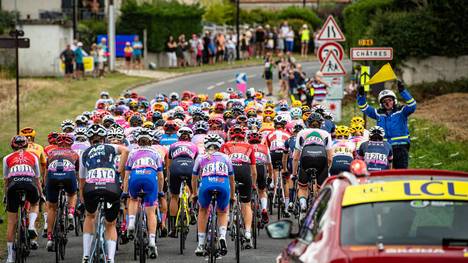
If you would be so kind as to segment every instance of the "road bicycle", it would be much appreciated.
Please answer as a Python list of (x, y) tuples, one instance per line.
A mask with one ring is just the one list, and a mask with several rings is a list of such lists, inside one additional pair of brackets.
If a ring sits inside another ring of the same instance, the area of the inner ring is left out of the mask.
[(184, 253), (186, 239), (189, 231), (190, 220), (191, 222), (189, 207), (189, 188), (185, 177), (182, 182), (180, 187), (179, 200), (179, 205), (177, 213), (175, 222), (177, 231), (179, 235), (180, 245), (179, 243), (180, 254)]
[(262, 226), (261, 223), (261, 219), (259, 221), (259, 218), (261, 218), (261, 215), (259, 200), (258, 194), (256, 190), (252, 190), (251, 207), (252, 205), (252, 237), (253, 245), (254, 249), (257, 249), (257, 237)]
[(214, 189), (211, 193), (211, 199), (209, 209), (209, 214), (206, 231), (207, 242), (205, 244), (205, 250), (208, 257), (208, 263), (212, 263), (216, 262), (217, 258), (219, 257), (218, 234), (217, 201), (218, 191)]
[(243, 226), (244, 224), (241, 211), (241, 205), (239, 200), (238, 187), (243, 183), (237, 183), (236, 186), (235, 197), (235, 201), (231, 204), (230, 221), (229, 219), (230, 225), (230, 231), (231, 241), (234, 241), (235, 245), (235, 254), (236, 262), (239, 263), (240, 261), (240, 251), (243, 250), (244, 236), (244, 230)]
[(95, 234), (92, 242), (90, 258), (90, 263), (105, 263), (107, 259), (107, 256), (105, 240), (105, 213), (104, 209), (106, 204), (103, 197), (98, 199), (97, 217), (96, 224), (95, 231), (96, 229), (96, 234)]
[(28, 229), (28, 209), (26, 199), (26, 192), (23, 190), (19, 190), (15, 193), (20, 196), (20, 211), (16, 228), (16, 234), (14, 246), (15, 254), (15, 263), (22, 263), (26, 262), (26, 258), (30, 255), (30, 239)]
[(60, 262), (60, 260), (64, 260), (65, 258), (66, 245), (68, 241), (67, 236), (68, 231), (67, 222), (68, 208), (68, 204), (63, 184), (59, 184), (58, 186), (60, 190), (59, 191), (57, 210), (54, 226), (53, 234), (54, 244), (55, 258), (56, 262)]
[[(316, 172), (317, 174), (317, 169), (313, 168), (309, 168), (304, 171), (308, 178), (309, 178), (310, 176), (312, 184), (308, 184), (308, 187), (307, 208), (313, 207), (312, 206), (315, 199), (318, 195), (320, 188), (317, 181), (317, 177)], [(298, 222), (300, 227), (301, 225), (302, 227), (302, 222), (305, 215), (306, 211), (304, 212), (300, 210)]]
[[(146, 258), (148, 253), (149, 235), (147, 225), (147, 221), (145, 208), (144, 201), (144, 196), (147, 194), (143, 192), (139, 192), (137, 195), (140, 201), (138, 212), (135, 219), (135, 234), (136, 238), (129, 236), (129, 239), (133, 239), (134, 243), (134, 260), (139, 259), (139, 262), (142, 263), (146, 262)], [(153, 255), (154, 259), (157, 255)]]
[(272, 200), (274, 204), (274, 206), (278, 209), (277, 213), (277, 217), (278, 221), (283, 217), (284, 217), (283, 213), (285, 210), (285, 203), (284, 186), (282, 172), (281, 174), (282, 165), (281, 163), (277, 163), (278, 170), (278, 174), (276, 182), (274, 189)]

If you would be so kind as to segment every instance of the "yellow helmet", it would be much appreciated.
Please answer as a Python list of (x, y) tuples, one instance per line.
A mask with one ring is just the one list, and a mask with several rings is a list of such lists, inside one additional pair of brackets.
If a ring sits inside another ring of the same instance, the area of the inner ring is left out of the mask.
[(358, 125), (364, 126), (365, 122), (363, 118), (359, 116), (356, 116), (352, 118), (351, 121), (351, 125), (356, 124), (360, 124)]
[(154, 127), (154, 126), (153, 122), (149, 121), (145, 121), (142, 126), (144, 128), (153, 129)]
[(207, 101), (207, 98), (208, 96), (204, 94), (199, 94), (199, 95), (201, 102), (203, 102)]
[(353, 134), (357, 132), (362, 133), (364, 132), (364, 127), (361, 125), (356, 123), (351, 125), (351, 130)]
[(35, 138), (36, 136), (36, 132), (33, 128), (29, 127), (26, 127), (20, 130), (20, 134), (18, 135), (29, 137)]
[(274, 118), (276, 114), (276, 112), (272, 109), (268, 108), (264, 110), (263, 115), (264, 119), (266, 117)]
[(292, 103), (292, 107), (302, 107), (302, 102), (300, 100), (296, 100)]
[(153, 110), (156, 111), (158, 111), (162, 113), (165, 111), (165, 106), (161, 103), (155, 103), (153, 106)]
[(256, 99), (259, 100), (263, 99), (263, 93), (261, 92), (256, 92), (255, 95)]
[(303, 114), (305, 112), (309, 112), (310, 111), (310, 107), (308, 105), (304, 105), (301, 107)]
[(275, 104), (271, 101), (267, 101), (265, 104), (264, 108), (266, 109), (269, 108), (274, 108), (275, 106)]
[(224, 97), (222, 93), (216, 93), (214, 96), (214, 100), (217, 101), (221, 101), (225, 98)]
[(134, 100), (133, 100), (129, 102), (129, 107), (137, 107), (138, 106), (138, 102)]
[(340, 136), (349, 137), (350, 133), (350, 130), (348, 126), (340, 125), (338, 127), (337, 125), (335, 132), (336, 136)]
[(302, 114), (303, 121), (307, 121), (308, 117), (313, 113), (311, 111), (310, 111), (303, 112), (303, 116)]

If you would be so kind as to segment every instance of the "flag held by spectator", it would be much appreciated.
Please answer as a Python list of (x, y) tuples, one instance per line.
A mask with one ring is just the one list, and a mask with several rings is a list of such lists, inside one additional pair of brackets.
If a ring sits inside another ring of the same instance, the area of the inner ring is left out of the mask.
[(378, 72), (374, 74), (371, 79), (364, 84), (365, 85), (369, 85), (383, 82), (397, 79), (397, 78), (390, 64), (388, 63), (381, 67), (381, 68)]
[(237, 73), (236, 76), (236, 86), (238, 90), (245, 94), (247, 89), (247, 75), (244, 73)]

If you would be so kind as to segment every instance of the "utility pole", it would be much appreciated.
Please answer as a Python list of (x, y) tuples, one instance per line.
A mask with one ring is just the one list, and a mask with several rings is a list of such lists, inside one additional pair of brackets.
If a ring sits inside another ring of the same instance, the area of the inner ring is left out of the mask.
[(239, 27), (240, 19), (240, 0), (236, 0), (236, 39), (236, 59), (239, 60), (240, 60), (240, 31)]
[(73, 39), (77, 39), (77, 0), (72, 0), (72, 19)]
[(303, 8), (307, 7), (306, 6), (306, 0), (303, 0)]
[(109, 68), (110, 72), (115, 71), (115, 11), (114, 2), (113, 0), (109, 0), (108, 19), (108, 36), (109, 40), (108, 43), (110, 56), (109, 57)]

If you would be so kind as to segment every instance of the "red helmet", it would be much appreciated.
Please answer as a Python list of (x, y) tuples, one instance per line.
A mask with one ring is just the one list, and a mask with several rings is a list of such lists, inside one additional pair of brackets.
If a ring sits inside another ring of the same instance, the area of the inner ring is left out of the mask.
[(191, 99), (192, 95), (193, 94), (189, 91), (184, 91), (182, 94), (182, 99)]
[(148, 111), (146, 114), (145, 119), (147, 120), (151, 120), (153, 115), (153, 112), (152, 111)]
[(183, 111), (187, 111), (189, 106), (189, 103), (185, 101), (181, 101), (179, 104), (179, 106), (180, 106), (185, 110)]
[(214, 125), (218, 125), (221, 126), (225, 123), (224, 122), (221, 118), (213, 118), (209, 119), (208, 123), (210, 126)]
[(60, 133), (57, 138), (56, 141), (57, 141), (57, 145), (66, 146), (70, 146), (72, 145), (74, 141), (71, 135), (70, 135), (66, 133)]
[(99, 104), (98, 102), (97, 109), (101, 109), (101, 110), (105, 109), (105, 103), (101, 102)]
[(24, 149), (28, 147), (28, 141), (26, 137), (21, 135), (15, 135), (11, 140), (10, 145), (13, 150)]
[(230, 99), (238, 99), (238, 97), (237, 93), (231, 93), (230, 95)]
[(367, 166), (365, 162), (362, 160), (355, 160), (351, 162), (350, 167), (350, 172), (356, 175), (357, 176), (365, 176), (369, 174), (367, 170)]
[(257, 144), (255, 143), (260, 143), (262, 141), (262, 137), (261, 133), (260, 133), (256, 131), (252, 132), (251, 131), (248, 135), (248, 142), (250, 143)]
[(243, 127), (239, 125), (233, 125), (229, 130), (229, 134), (231, 139), (233, 139), (237, 137), (239, 137), (243, 139), (245, 138), (246, 134), (244, 127)]
[(218, 111), (222, 113), (225, 109), (225, 107), (223, 103), (216, 103), (215, 106), (215, 111)]
[(164, 124), (163, 128), (165, 131), (169, 129), (171, 129), (175, 131), (177, 131), (179, 127), (178, 126), (173, 120), (169, 120)]
[(139, 96), (138, 95), (136, 92), (132, 92), (130, 96), (132, 99), (138, 99)]
[(59, 134), (60, 133), (54, 132), (50, 132), (48, 135), (48, 143), (54, 145), (58, 144), (57, 143), (57, 141), (56, 140)]

